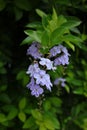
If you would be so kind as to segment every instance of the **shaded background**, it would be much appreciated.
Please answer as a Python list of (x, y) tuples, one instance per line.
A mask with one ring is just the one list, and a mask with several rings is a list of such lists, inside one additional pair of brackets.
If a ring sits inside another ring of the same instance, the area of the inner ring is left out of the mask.
[[(53, 5), (58, 13), (58, 14), (62, 14), (68, 16), (74, 16), (78, 18), (82, 21), (81, 26), (80, 24), (79, 29), (82, 35), (82, 39), (84, 40), (84, 43), (87, 47), (87, 1), (85, 0), (77, 0), (79, 1), (73, 0), (34, 0), (36, 1), (28, 0), (0, 0), (0, 130), (9, 130), (10, 128), (14, 130), (30, 129), (33, 130), (51, 130), (49, 127), (42, 129), (42, 127), (35, 122), (38, 120), (34, 115), (34, 109), (37, 114), (38, 117), (38, 111), (37, 113), (36, 108), (40, 108), (40, 104), (38, 106), (38, 103), (43, 100), (39, 99), (40, 100), (36, 99), (30, 95), (29, 91), (26, 89), (26, 85), (29, 79), (25, 72), (26, 72), (27, 68), (30, 63), (30, 61), (26, 55), (26, 52), (28, 45), (24, 45), (22, 46), (20, 45), (26, 36), (24, 33), (25, 27), (26, 24), (31, 22), (34, 21), (40, 20), (35, 11), (35, 9), (39, 8), (47, 13), (52, 13), (52, 9)], [(68, 68), (67, 70), (67, 74), (68, 86), (70, 87), (70, 91), (68, 94), (67, 92), (63, 90), (60, 95), (60, 96), (54, 94), (50, 94), (46, 95), (46, 101), (43, 101), (43, 110), (46, 116), (49, 113), (47, 113), (50, 109), (52, 114), (54, 110), (54, 116), (59, 120), (60, 124), (60, 130), (81, 130), (87, 130), (87, 74), (87, 51), (84, 50), (86, 49), (81, 49), (77, 47), (75, 52), (71, 52), (71, 63)], [(54, 130), (59, 129), (57, 128), (56, 128), (52, 130)], [(33, 110), (33, 112), (30, 111)], [(28, 122), (27, 124), (25, 123)]]

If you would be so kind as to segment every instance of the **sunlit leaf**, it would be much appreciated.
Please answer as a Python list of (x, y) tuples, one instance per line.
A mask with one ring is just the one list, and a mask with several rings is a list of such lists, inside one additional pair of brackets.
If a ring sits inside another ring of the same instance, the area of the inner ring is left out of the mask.
[(40, 42), (41, 44), (41, 40), (42, 32), (40, 31), (27, 30), (26, 29), (25, 33), (30, 36), (33, 40), (34, 41)]
[(42, 10), (39, 9), (36, 9), (36, 13), (41, 17), (46, 16), (46, 12), (45, 14)]

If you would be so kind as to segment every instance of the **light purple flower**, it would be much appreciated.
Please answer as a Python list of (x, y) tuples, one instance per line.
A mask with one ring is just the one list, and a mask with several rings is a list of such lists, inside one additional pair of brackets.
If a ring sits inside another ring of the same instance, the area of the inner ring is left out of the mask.
[(27, 50), (27, 55), (31, 55), (31, 56), (35, 58), (33, 59), (37, 59), (41, 57), (42, 55), (39, 51), (40, 45), (39, 47), (39, 43), (35, 42), (33, 42), (29, 48)]
[(60, 83), (63, 88), (66, 84), (65, 83), (66, 80), (63, 78), (58, 78), (54, 81), (54, 85), (59, 85)]
[(34, 64), (29, 66), (29, 67), (26, 73), (29, 74), (30, 74), (31, 77), (35, 75), (34, 74), (39, 72), (40, 68), (39, 69), (38, 63), (36, 63)]
[(31, 80), (29, 84), (28, 83), (26, 87), (31, 90), (31, 95), (35, 95), (33, 96), (38, 97), (42, 94), (43, 94), (44, 91), (43, 88), (42, 88), (37, 84), (35, 82), (34, 78), (31, 78)]
[(39, 62), (42, 66), (46, 66), (47, 68), (47, 70), (52, 70), (50, 69), (55, 70), (56, 68), (57, 67), (53, 67), (53, 61), (49, 60), (51, 59), (45, 58), (40, 58), (40, 62)]
[(35, 85), (35, 81), (33, 77), (32, 77), (30, 82), (29, 85), (28, 83), (26, 87), (31, 90), (33, 90), (33, 89)]
[(55, 66), (60, 65), (68, 65), (69, 63), (69, 59), (68, 55), (62, 54), (64, 55), (58, 56), (60, 57), (55, 58), (54, 63)]
[(35, 95), (33, 96), (38, 97), (42, 94), (43, 94), (44, 91), (43, 88), (42, 88), (38, 85), (36, 83), (31, 92), (31, 95)]
[(58, 46), (54, 46), (50, 51), (50, 57), (52, 57), (56, 56), (56, 55), (61, 53), (60, 47), (59, 49)]
[(69, 55), (68, 50), (66, 49), (67, 48), (62, 45), (57, 45), (59, 46), (54, 46), (50, 51), (50, 57), (54, 57), (58, 54), (63, 53), (67, 55)]
[(36, 79), (36, 84), (39, 84), (43, 86), (46, 86), (47, 89), (51, 91), (51, 88), (52, 84), (50, 80), (50, 76), (47, 74), (46, 73), (44, 70), (40, 70), (39, 72), (34, 74), (34, 78)]

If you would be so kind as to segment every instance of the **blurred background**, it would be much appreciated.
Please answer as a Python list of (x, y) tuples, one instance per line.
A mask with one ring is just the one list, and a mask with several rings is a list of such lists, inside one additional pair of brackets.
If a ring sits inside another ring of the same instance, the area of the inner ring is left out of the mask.
[[(11, 129), (16, 130), (23, 130), (21, 129), (28, 130), (87, 130), (87, 47), (87, 0), (43, 0), (0, 0), (0, 130), (7, 130)], [(74, 52), (70, 50), (71, 58), (70, 64), (67, 69), (67, 90), (58, 90), (58, 93), (54, 90), (51, 94), (47, 94), (44, 100), (42, 99), (37, 99), (31, 96), (29, 90), (27, 90), (26, 85), (30, 78), (26, 75), (26, 71), (28, 66), (31, 62), (26, 55), (26, 51), (29, 44), (21, 45), (22, 41), (26, 38), (24, 31), (26, 29), (25, 25), (31, 22), (39, 21), (40, 17), (36, 13), (35, 11), (37, 8), (42, 10), (46, 13), (52, 13), (52, 7), (54, 7), (58, 14), (62, 14), (68, 17), (72, 16), (76, 17), (82, 21), (79, 27), (78, 27), (81, 33), (81, 37), (85, 46), (81, 48), (76, 47)]]

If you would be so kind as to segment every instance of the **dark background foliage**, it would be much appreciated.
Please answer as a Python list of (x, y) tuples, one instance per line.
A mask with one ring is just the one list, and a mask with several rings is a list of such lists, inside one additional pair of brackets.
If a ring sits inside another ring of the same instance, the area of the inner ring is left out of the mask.
[[(86, 48), (81, 49), (78, 46), (74, 52), (70, 50), (71, 56), (71, 61), (66, 71), (67, 75), (67, 85), (69, 90), (62, 89), (57, 91), (59, 92), (55, 94), (55, 90), (51, 93), (46, 93), (45, 100), (41, 99), (37, 99), (31, 96), (29, 91), (27, 90), (26, 85), (29, 80), (28, 76), (26, 75), (26, 71), (28, 66), (31, 62), (26, 55), (26, 52), (28, 45), (20, 45), (26, 36), (24, 32), (25, 28), (25, 25), (31, 22), (35, 21), (40, 20), (39, 16), (36, 14), (35, 10), (38, 8), (42, 10), (47, 13), (52, 13), (52, 7), (55, 8), (58, 14), (62, 14), (68, 17), (73, 16), (79, 18), (82, 22), (79, 27), (78, 27), (81, 33), (81, 36), (83, 40), (83, 43), (87, 48), (87, 0), (79, 0), (78, 1), (74, 0), (34, 0), (36, 1), (28, 0), (0, 0), (0, 130), (7, 130), (11, 129), (16, 130), (26, 129), (35, 130), (57, 130), (55, 129), (64, 130), (87, 130), (87, 53)], [(50, 120), (54, 117), (54, 121)], [(44, 121), (42, 119), (43, 116)], [(43, 125), (43, 121), (45, 125)]]

